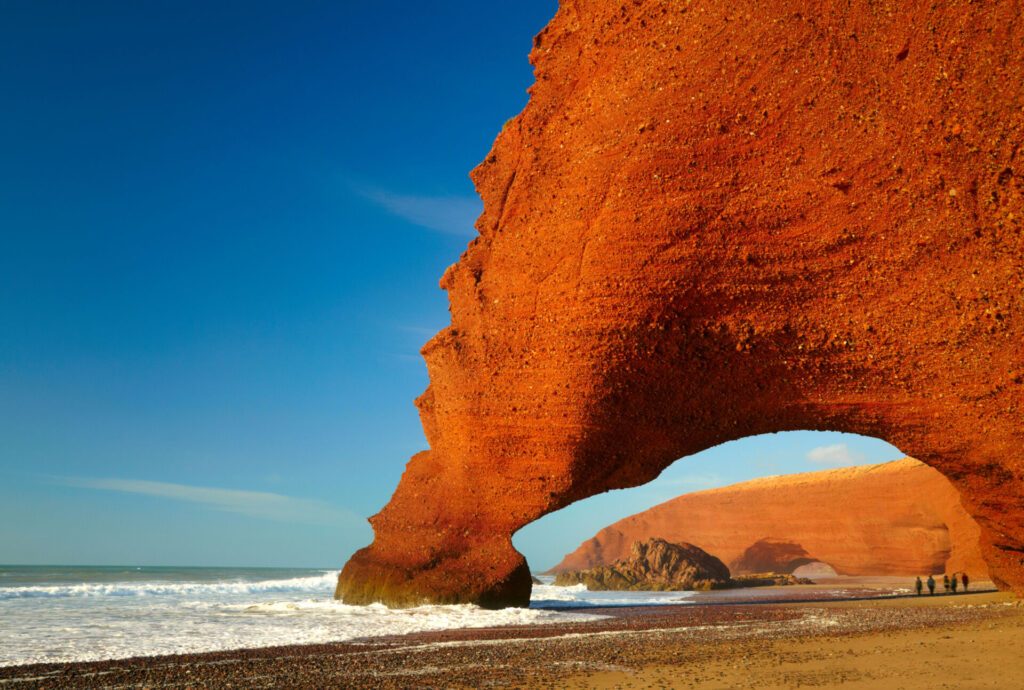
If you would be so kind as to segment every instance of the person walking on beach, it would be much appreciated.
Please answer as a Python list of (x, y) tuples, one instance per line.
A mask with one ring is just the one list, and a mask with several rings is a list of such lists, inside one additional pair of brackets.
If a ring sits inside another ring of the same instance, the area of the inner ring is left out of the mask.
[(948, 575), (944, 574), (943, 579), (944, 594), (948, 594), (950, 586), (950, 579)]
[(918, 576), (915, 583), (916, 592), (917, 596), (921, 596), (923, 587), (922, 579)]
[(951, 579), (951, 585), (952, 593), (955, 594), (957, 593), (959, 577), (955, 572)]
[(927, 581), (927, 585), (929, 590), (929, 594), (933, 597), (935, 590), (936, 582), (933, 576), (929, 574)]
[(966, 593), (968, 591), (969, 579), (968, 575), (966, 573), (962, 573), (961, 578), (964, 592)]

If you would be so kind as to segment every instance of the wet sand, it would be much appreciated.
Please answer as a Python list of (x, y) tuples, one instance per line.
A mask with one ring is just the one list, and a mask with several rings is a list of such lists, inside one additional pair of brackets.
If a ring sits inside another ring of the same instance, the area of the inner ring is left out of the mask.
[(0, 688), (138, 687), (353, 688), (471, 687), (574, 688), (781, 688), (802, 687), (887, 688), (1024, 688), (1024, 608), (1004, 593), (975, 593), (952, 596), (877, 598), (870, 585), (861, 589), (862, 600), (818, 600), (828, 588), (798, 585), (719, 603), (587, 610), (610, 617), (586, 623), (448, 631), (336, 644), (285, 647), (75, 664), (53, 664), (0, 668)]

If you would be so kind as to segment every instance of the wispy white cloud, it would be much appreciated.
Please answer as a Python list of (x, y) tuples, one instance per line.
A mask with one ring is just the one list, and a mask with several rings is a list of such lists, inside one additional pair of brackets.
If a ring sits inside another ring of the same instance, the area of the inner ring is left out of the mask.
[(59, 478), (58, 483), (78, 488), (119, 492), (150, 496), (202, 505), (213, 509), (257, 518), (288, 522), (335, 525), (354, 522), (363, 523), (355, 514), (318, 500), (292, 497), (274, 493), (195, 486), (174, 483), (129, 479), (107, 478)]
[(445, 326), (428, 326), (413, 324), (391, 324), (392, 328), (401, 334), (401, 347), (408, 350), (403, 352), (399, 351), (384, 352), (383, 355), (389, 359), (405, 362), (411, 362), (421, 365), (425, 362), (420, 351), (425, 344), (442, 330)]
[(401, 324), (395, 327), (401, 331), (412, 334), (417, 338), (424, 338), (429, 339), (436, 335), (445, 326), (425, 326)]
[(482, 202), (476, 196), (458, 196), (454, 195), (438, 196), (401, 194), (386, 190), (372, 187), (354, 187), (355, 192), (392, 214), (413, 224), (439, 232), (468, 237), (475, 236), (474, 222), (482, 211)]
[(867, 460), (863, 454), (853, 451), (844, 443), (815, 447), (808, 452), (806, 457), (810, 462), (823, 465), (831, 465), (838, 466), (862, 464)]

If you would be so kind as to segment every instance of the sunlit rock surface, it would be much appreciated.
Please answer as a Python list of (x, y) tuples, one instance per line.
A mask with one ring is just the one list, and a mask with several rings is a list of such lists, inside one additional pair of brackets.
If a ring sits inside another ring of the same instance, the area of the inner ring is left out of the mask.
[(764, 478), (716, 489), (686, 494), (605, 527), (551, 569), (555, 572), (586, 569), (609, 564), (628, 556), (632, 543), (654, 537), (692, 543), (725, 561), (734, 575), (769, 572), (788, 573), (815, 562), (827, 563), (840, 575), (922, 575), (965, 571), (981, 580), (989, 575), (978, 544), (981, 530), (961, 506), (958, 493), (939, 472), (910, 458), (885, 464)]
[(1018, 1), (868, 2), (861, 0), (741, 0), (725, 3), (565, 1), (530, 53), (536, 76), (525, 111), (505, 125), (484, 161), (471, 175), (485, 204), (477, 237), (441, 280), (451, 303), (451, 324), (423, 347), (431, 384), (417, 402), (430, 449), (412, 458), (391, 501), (372, 520), (376, 540), (350, 558), (335, 593), (349, 603), (475, 602), (487, 606), (526, 605), (532, 585), (526, 561), (512, 546), (511, 534), (536, 518), (598, 492), (646, 483), (676, 459), (745, 435), (797, 429), (839, 430), (881, 438), (946, 474), (981, 527), (982, 552), (997, 583), (1024, 593), (1024, 308), (1024, 148), (1024, 29)]
[(599, 564), (579, 570), (566, 570), (558, 574), (554, 584), (561, 586), (584, 584), (591, 591), (612, 590), (676, 591), (685, 590), (706, 590), (727, 585), (730, 579), (730, 570), (720, 559), (691, 544), (683, 543), (671, 543), (657, 537), (633, 542), (625, 556), (607, 564)]

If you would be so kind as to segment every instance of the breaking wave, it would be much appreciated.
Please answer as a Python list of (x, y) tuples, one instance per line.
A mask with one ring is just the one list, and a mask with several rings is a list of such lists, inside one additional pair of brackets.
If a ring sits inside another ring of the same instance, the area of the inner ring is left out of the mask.
[(0, 600), (31, 598), (125, 597), (230, 595), (284, 592), (315, 592), (332, 591), (337, 577), (337, 571), (325, 571), (322, 575), (295, 578), (254, 581), (184, 582), (117, 582), (35, 586), (8, 587), (0, 588)]
[[(601, 615), (536, 608), (508, 608), (493, 611), (470, 605), (426, 605), (408, 609), (391, 609), (380, 604), (351, 606), (332, 599), (337, 570), (291, 571), (274, 580), (254, 569), (156, 570), (139, 574), (124, 569), (22, 568), (16, 572), (8, 568), (8, 578), (20, 577), (21, 582), (0, 588), (0, 667), (29, 663), (83, 661), (285, 645), (351, 641), (383, 636), (462, 628), (532, 625), (601, 619)], [(94, 579), (76, 583), (74, 577)]]

